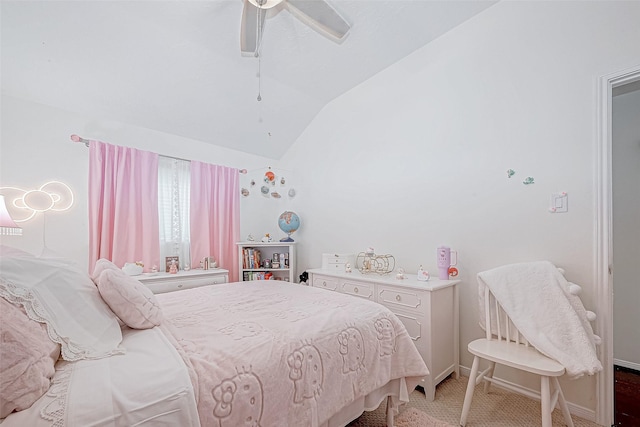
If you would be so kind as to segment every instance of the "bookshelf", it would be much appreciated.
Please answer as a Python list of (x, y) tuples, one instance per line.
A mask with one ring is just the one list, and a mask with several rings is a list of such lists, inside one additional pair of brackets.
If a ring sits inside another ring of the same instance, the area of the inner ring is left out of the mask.
[[(297, 283), (296, 269), (295, 242), (238, 242), (239, 281), (256, 280), (281, 280), (293, 283)], [(269, 260), (269, 264), (265, 265), (264, 260)]]

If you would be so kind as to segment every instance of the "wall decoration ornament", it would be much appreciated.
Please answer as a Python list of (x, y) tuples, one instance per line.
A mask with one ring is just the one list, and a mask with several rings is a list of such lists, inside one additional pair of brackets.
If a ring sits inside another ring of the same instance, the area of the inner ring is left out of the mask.
[(527, 185), (534, 184), (534, 178), (530, 176), (526, 178), (525, 179), (523, 182), (524, 185)]
[(280, 171), (269, 166), (265, 169), (264, 167), (247, 171), (245, 175), (253, 175), (246, 177), (240, 194), (244, 197), (248, 197), (251, 195), (249, 189), (257, 185), (260, 185), (260, 194), (266, 198), (280, 199), (286, 196), (290, 199), (296, 196), (296, 192), (291, 185), (291, 181), (290, 176), (286, 177), (279, 174), (282, 172), (290, 173), (290, 171)]
[(265, 179), (264, 177), (265, 182), (274, 182), (275, 180), (275, 175), (270, 169), (271, 169), (269, 166), (269, 169), (266, 173), (265, 171)]
[(71, 188), (67, 185), (59, 181), (50, 181), (35, 189), (23, 189), (15, 187), (0, 187), (0, 194), (4, 195), (6, 199), (7, 208), (15, 222), (19, 223), (27, 221), (35, 217), (39, 212), (58, 211), (65, 211), (71, 208), (74, 202), (74, 196)]
[(514, 175), (515, 175), (515, 171), (512, 169), (508, 169), (507, 172), (507, 177), (510, 178)]

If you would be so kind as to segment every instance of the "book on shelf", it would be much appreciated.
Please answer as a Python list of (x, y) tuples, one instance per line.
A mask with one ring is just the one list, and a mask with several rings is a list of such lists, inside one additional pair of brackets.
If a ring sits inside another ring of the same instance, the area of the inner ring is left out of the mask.
[(273, 277), (273, 273), (266, 271), (268, 272), (258, 271), (246, 271), (244, 272), (243, 273), (243, 281), (260, 280), (280, 280), (280, 279)]
[(261, 267), (261, 254), (260, 250), (253, 248), (243, 248), (243, 269), (256, 269)]

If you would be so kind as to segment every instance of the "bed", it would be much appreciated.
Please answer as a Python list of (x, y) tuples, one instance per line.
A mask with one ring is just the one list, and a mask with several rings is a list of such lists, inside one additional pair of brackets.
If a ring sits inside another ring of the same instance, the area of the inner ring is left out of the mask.
[[(404, 402), (419, 380), (429, 372), (401, 322), (384, 306), (347, 295), (279, 281), (237, 282), (156, 295), (105, 259), (99, 261), (91, 277), (66, 261), (0, 252), (0, 300), (11, 307), (16, 319), (3, 319), (2, 368), (2, 426), (213, 426), (217, 427), (260, 426), (344, 426), (367, 410), (373, 410), (386, 400), (388, 410), (387, 425), (391, 425), (399, 403)], [(37, 373), (17, 375), (7, 367), (7, 353), (28, 352), (44, 340), (47, 344), (27, 367)], [(39, 389), (27, 397), (4, 396), (12, 373), (14, 381), (30, 378), (39, 384)], [(22, 332), (12, 345), (6, 344), (7, 326), (24, 314), (31, 332)], [(23, 337), (37, 334), (46, 331), (45, 339), (28, 339)], [(26, 347), (16, 351), (11, 345)], [(20, 403), (7, 414), (13, 403)]]

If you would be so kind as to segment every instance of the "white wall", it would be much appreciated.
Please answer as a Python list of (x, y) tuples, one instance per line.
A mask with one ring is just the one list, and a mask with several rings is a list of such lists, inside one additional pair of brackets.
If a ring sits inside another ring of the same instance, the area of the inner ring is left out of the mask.
[[(299, 269), (320, 267), (322, 252), (359, 252), (371, 245), (377, 252), (394, 254), (398, 266), (414, 272), (420, 264), (435, 272), (435, 247), (445, 244), (459, 250), (461, 334), (461, 363), (470, 368), (472, 358), (466, 350), (467, 343), (483, 334), (477, 325), (476, 273), (507, 263), (547, 259), (566, 269), (568, 279), (583, 286), (583, 299), (588, 309), (594, 307), (594, 206), (597, 77), (636, 65), (640, 59), (640, 2), (501, 2), (340, 97), (323, 110), (283, 159), (283, 164), (300, 168), (302, 193), (296, 201), (304, 226), (299, 234)], [(562, 382), (569, 401), (585, 416), (593, 416), (596, 400), (594, 377)], [(569, 213), (552, 214), (548, 211), (550, 194), (565, 190), (569, 196)], [(501, 372), (496, 374), (538, 390), (532, 379)], [(532, 186), (521, 183), (528, 175), (536, 180)], [(516, 175), (507, 179), (506, 170), (515, 169)]]
[(638, 308), (640, 300), (640, 226), (640, 90), (613, 97), (613, 150), (613, 250), (614, 308), (613, 312), (614, 330), (614, 358), (618, 364), (640, 370), (640, 312)]
[[(74, 133), (89, 139), (101, 140), (112, 144), (135, 147), (164, 155), (196, 160), (238, 168), (247, 168), (252, 175), (269, 166), (278, 167), (276, 161), (155, 131), (106, 120), (93, 118), (7, 96), (2, 96), (0, 156), (0, 186), (9, 186), (27, 189), (35, 189), (50, 180), (59, 180), (70, 186), (76, 195), (75, 204), (69, 211), (46, 213), (46, 244), (48, 249), (72, 259), (84, 268), (88, 268), (88, 211), (87, 204), (88, 182), (88, 150), (83, 144), (70, 142), (70, 135)], [(278, 210), (287, 200), (276, 202), (258, 196), (241, 199), (241, 234), (243, 238), (249, 233), (257, 234), (277, 231)], [(3, 236), (0, 243), (19, 248), (39, 255), (43, 248), (43, 223), (41, 215), (23, 224), (23, 236)], [(247, 176), (241, 175), (241, 183), (246, 184)]]

